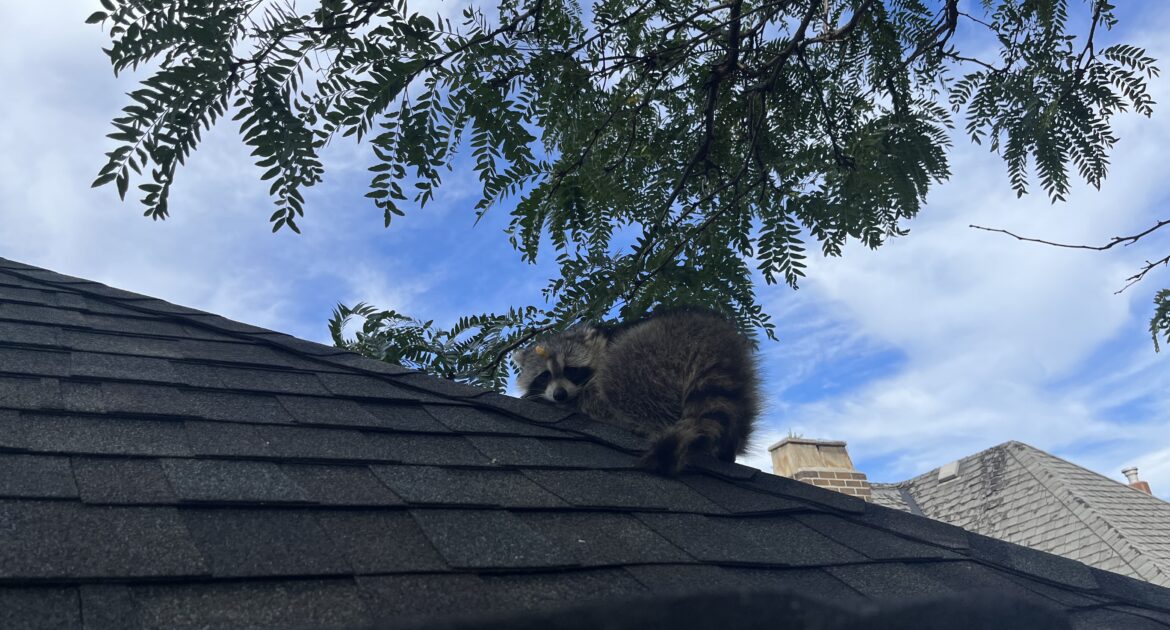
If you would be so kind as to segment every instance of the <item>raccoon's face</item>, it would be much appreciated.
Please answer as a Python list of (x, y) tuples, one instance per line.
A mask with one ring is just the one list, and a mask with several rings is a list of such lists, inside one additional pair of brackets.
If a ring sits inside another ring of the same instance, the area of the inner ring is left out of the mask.
[(579, 326), (553, 337), (547, 338), (528, 348), (513, 353), (512, 360), (519, 370), (517, 383), (525, 398), (539, 398), (558, 403), (566, 403), (574, 400), (580, 393), (582, 388), (592, 377), (602, 358), (606, 343), (605, 335), (593, 327)]

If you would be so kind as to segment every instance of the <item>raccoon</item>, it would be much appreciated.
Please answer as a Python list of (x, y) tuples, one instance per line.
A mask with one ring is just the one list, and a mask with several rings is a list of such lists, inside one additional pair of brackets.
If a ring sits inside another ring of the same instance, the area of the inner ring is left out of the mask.
[(642, 459), (644, 466), (668, 475), (678, 474), (692, 453), (706, 453), (729, 462), (745, 452), (758, 410), (758, 385), (753, 345), (730, 322), (712, 311), (682, 310), (655, 314), (649, 318), (609, 329), (583, 324), (515, 353), (512, 358), (519, 370), (518, 385), (524, 396), (572, 406), (593, 419), (622, 426), (649, 438), (652, 446)]

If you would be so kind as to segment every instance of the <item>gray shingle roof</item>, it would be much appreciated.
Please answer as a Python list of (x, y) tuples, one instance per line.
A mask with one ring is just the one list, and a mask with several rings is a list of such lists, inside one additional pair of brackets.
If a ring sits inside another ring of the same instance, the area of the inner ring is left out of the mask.
[(742, 466), (709, 460), (673, 480), (637, 469), (638, 437), (551, 406), (446, 383), (349, 353), (104, 286), (0, 259), (0, 628), (387, 627), (449, 615), (535, 611), (727, 590), (779, 588), (834, 602), (833, 619), (980, 586), (1010, 591), (1027, 602), (1070, 614), (1076, 628), (1170, 627), (1170, 591)]
[(1092, 566), (1170, 587), (1170, 504), (1021, 442), (1008, 442), (959, 460), (959, 477), (940, 483), (937, 469), (904, 482), (874, 487), (875, 500), (884, 505), (925, 515), (979, 533), (1077, 560)]

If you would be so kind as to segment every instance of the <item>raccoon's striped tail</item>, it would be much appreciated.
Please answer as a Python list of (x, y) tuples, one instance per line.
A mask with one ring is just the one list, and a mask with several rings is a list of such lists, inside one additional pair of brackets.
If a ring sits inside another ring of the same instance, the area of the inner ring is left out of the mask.
[(706, 386), (694, 389), (686, 398), (683, 405), (683, 414), (680, 421), (666, 428), (654, 438), (651, 447), (642, 459), (642, 466), (660, 473), (672, 476), (681, 472), (692, 454), (704, 453), (729, 462), (734, 461), (736, 453), (739, 448), (732, 425), (738, 415), (742, 415), (742, 393), (738, 389)]

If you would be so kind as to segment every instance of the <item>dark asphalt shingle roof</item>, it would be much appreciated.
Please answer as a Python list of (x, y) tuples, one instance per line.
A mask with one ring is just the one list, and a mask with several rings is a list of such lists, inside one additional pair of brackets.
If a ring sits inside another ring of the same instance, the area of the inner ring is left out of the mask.
[[(559, 408), (455, 385), (338, 350), (115, 289), (0, 259), (0, 628), (391, 627), (461, 614), (476, 618), (586, 606), (620, 606), (622, 601), (726, 591), (778, 589), (833, 602), (838, 608), (800, 610), (819, 619), (847, 619), (926, 598), (950, 597), (975, 585), (1011, 592), (1021, 601), (1069, 615), (1075, 628), (1170, 627), (1170, 591), (746, 467), (706, 460), (675, 480), (638, 469), (639, 437)], [(596, 607), (577, 620), (620, 612)], [(740, 598), (747, 616), (757, 600)]]

